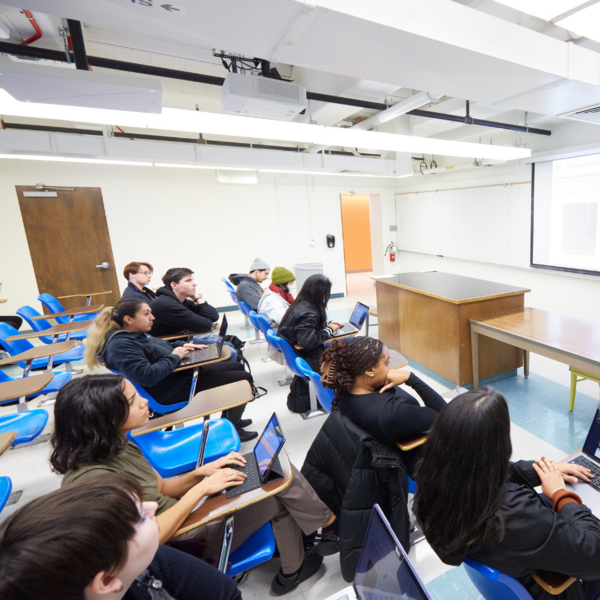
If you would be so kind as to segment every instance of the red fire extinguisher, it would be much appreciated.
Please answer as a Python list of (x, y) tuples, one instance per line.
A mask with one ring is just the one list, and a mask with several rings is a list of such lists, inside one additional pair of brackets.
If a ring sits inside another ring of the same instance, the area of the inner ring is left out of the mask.
[(384, 256), (387, 255), (389, 249), (389, 251), (390, 262), (395, 262), (396, 251), (394, 243), (392, 241), (387, 247)]

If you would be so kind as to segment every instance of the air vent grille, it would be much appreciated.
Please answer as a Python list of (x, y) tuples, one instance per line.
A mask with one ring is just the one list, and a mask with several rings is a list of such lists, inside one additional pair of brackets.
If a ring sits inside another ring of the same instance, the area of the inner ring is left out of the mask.
[(288, 100), (289, 102), (298, 103), (302, 101), (300, 93), (300, 88), (297, 84), (284, 82), (278, 80), (262, 77), (257, 77), (257, 96), (282, 101)]
[(599, 105), (580, 110), (571, 112), (559, 116), (573, 120), (587, 122), (596, 124), (600, 124), (600, 105)]

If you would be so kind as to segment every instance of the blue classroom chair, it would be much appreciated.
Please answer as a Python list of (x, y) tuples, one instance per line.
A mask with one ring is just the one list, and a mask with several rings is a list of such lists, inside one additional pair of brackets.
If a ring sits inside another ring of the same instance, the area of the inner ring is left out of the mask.
[[(60, 313), (66, 310), (54, 297), (47, 293), (42, 293), (37, 299), (52, 313)], [(75, 314), (74, 321), (95, 320), (99, 313), (88, 313), (90, 314), (76, 315)], [(70, 322), (70, 317), (58, 317), (54, 320), (62, 324)], [(47, 318), (53, 318), (51, 314)]]
[(47, 411), (42, 409), (36, 409), (30, 411), (11, 414), (0, 417), (0, 433), (11, 431), (17, 432), (17, 436), (11, 445), (14, 446), (32, 441), (40, 435), (47, 423), (49, 416)]
[[(199, 423), (170, 431), (157, 431), (130, 438), (142, 451), (144, 455), (156, 471), (164, 478), (172, 477), (196, 468), (203, 432), (203, 424)], [(208, 463), (225, 456), (233, 451), (239, 451), (241, 444), (236, 430), (232, 423), (225, 418), (211, 420), (205, 453), (204, 463)]]
[(276, 543), (270, 521), (248, 539), (234, 552), (230, 555), (229, 559), (233, 565), (227, 570), (226, 575), (230, 577), (234, 577), (247, 570), (271, 559), (275, 551)]
[(252, 326), (247, 315), (243, 311), (240, 306), (238, 299), (237, 301), (236, 291), (235, 287), (225, 278), (221, 278), (221, 281), (225, 283), (227, 290), (233, 302), (244, 315), (245, 321), (245, 325), (240, 327), (240, 329), (246, 330), (251, 328)]
[(523, 585), (516, 579), (490, 567), (485, 566), (469, 557), (464, 560), (465, 569), (471, 581), (485, 600), (533, 600), (533, 598)]
[(327, 413), (331, 413), (332, 402), (334, 395), (334, 391), (323, 386), (320, 380), (321, 376), (313, 371), (303, 358), (297, 357), (296, 360), (296, 365), (299, 371), (302, 372), (305, 377), (309, 379), (316, 393), (317, 398), (320, 404)]
[[(31, 349), (34, 347), (28, 340), (20, 340), (7, 342), (5, 338), (20, 334), (18, 331), (7, 323), (0, 322), (0, 341), (11, 357)], [(77, 345), (70, 350), (54, 356), (53, 365), (57, 366), (64, 363), (68, 370), (71, 369), (70, 363), (83, 359), (85, 347), (81, 345)], [(31, 369), (45, 369), (48, 365), (48, 358), (40, 358), (32, 361)], [(17, 363), (21, 368), (25, 368), (25, 360)]]
[[(34, 398), (41, 395), (46, 395), (56, 393), (67, 383), (72, 379), (72, 374), (67, 371), (63, 371), (55, 373), (51, 382), (44, 388), (38, 392), (26, 397), (29, 398)], [(0, 383), (2, 383), (16, 380), (21, 378), (14, 378), (7, 375), (7, 374), (0, 370)], [(18, 402), (18, 398), (16, 399), (8, 400), (4, 402), (0, 402), (0, 405), (12, 402)]]
[(2, 476), (0, 479), (0, 512), (2, 511), (8, 500), (12, 490), (12, 482), (10, 478), (6, 476)]
[[(29, 325), (33, 331), (40, 332), (51, 328), (52, 326), (46, 319), (32, 320), (32, 317), (37, 317), (42, 315), (30, 306), (23, 306), (16, 311), (16, 314), (22, 317)], [(87, 338), (87, 331), (70, 333), (70, 340), (80, 341)], [(38, 338), (44, 343), (49, 344), (53, 343), (53, 336), (42, 336)], [(67, 334), (62, 334), (58, 337), (57, 342), (62, 342), (67, 340)]]

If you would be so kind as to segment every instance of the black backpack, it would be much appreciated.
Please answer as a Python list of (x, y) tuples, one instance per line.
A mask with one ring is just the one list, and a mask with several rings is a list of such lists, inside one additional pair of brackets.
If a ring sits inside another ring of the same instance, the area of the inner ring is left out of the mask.
[(291, 412), (298, 413), (302, 413), (310, 410), (310, 402), (309, 385), (308, 381), (295, 375), (290, 386), (290, 391), (287, 398), (287, 407)]

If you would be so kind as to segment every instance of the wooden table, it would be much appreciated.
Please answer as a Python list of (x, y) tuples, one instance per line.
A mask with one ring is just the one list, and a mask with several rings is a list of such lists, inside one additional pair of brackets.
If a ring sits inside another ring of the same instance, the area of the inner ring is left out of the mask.
[(17, 437), (17, 432), (13, 431), (6, 432), (0, 433), (0, 455), (1, 455), (8, 450), (12, 443)]
[(6, 303), (7, 301), (7, 299), (0, 299), (0, 304)]
[(203, 362), (199, 364), (195, 364), (178, 367), (173, 372), (181, 371), (193, 368), (197, 368), (211, 364), (228, 360), (231, 356), (231, 347), (229, 346), (223, 345), (220, 357), (216, 359), (208, 361)]
[[(468, 319), (524, 306), (524, 294), (531, 290), (522, 288), (440, 272), (416, 272), (374, 278), (376, 285), (379, 338), (386, 344), (457, 385), (465, 385), (473, 381), (471, 354), (471, 339)], [(514, 370), (522, 365), (522, 354), (518, 349), (493, 339), (487, 339), (480, 347), (481, 362), (480, 375), (484, 378)]]
[[(347, 334), (341, 336), (335, 337), (330, 338), (324, 341), (323, 344), (329, 344), (337, 340), (347, 339), (356, 336), (360, 332), (355, 332)], [(294, 348), (298, 350), (302, 350), (305, 348), (304, 347), (298, 344), (294, 344)]]
[(36, 332), (36, 331), (17, 335), (6, 338), (7, 341), (14, 341), (27, 339), (38, 338), (45, 336), (53, 336), (56, 341), (60, 335), (67, 334), (67, 342), (71, 333), (83, 331), (88, 328), (93, 324), (93, 321), (84, 321), (74, 322), (56, 325), (48, 329)]
[(525, 377), (529, 376), (529, 352), (533, 352), (600, 377), (600, 324), (532, 308), (519, 308), (470, 319), (472, 356), (473, 382), (474, 389), (478, 388), (479, 384), (482, 343), (489, 338), (511, 345), (524, 356), (524, 369)]
[(87, 299), (86, 305), (90, 305), (91, 299), (93, 296), (111, 294), (113, 290), (109, 290), (109, 291), (100, 292), (83, 294), (77, 294), (64, 296), (60, 296), (56, 299), (64, 299), (80, 297), (86, 297)]
[(0, 383), (0, 403), (19, 398), (18, 413), (27, 410), (26, 403), (26, 397), (43, 390), (52, 380), (55, 374), (51, 373), (45, 373), (38, 375)]
[(54, 319), (57, 317), (70, 317), (70, 322), (73, 322), (76, 315), (85, 314), (95, 313), (100, 311), (104, 306), (103, 304), (98, 304), (94, 305), (90, 305), (82, 306), (71, 309), (69, 309), (59, 313), (51, 313), (30, 318), (31, 320), (50, 319)]
[(191, 420), (206, 416), (244, 404), (252, 400), (253, 395), (251, 387), (248, 381), (243, 380), (200, 392), (181, 410), (151, 420), (146, 424), (130, 433), (134, 437), (159, 430)]
[(292, 483), (293, 475), (290, 461), (284, 448), (279, 455), (279, 459), (283, 472), (283, 479), (268, 484), (228, 500), (225, 492), (207, 498), (204, 503), (189, 515), (175, 535), (179, 535), (222, 517), (233, 513), (242, 508), (249, 506), (285, 490)]
[(407, 366), (409, 362), (407, 358), (395, 350), (390, 348), (389, 351), (390, 356), (390, 360), (389, 369), (398, 369)]
[[(161, 339), (167, 341), (171, 341), (186, 338), (190, 339), (200, 335), (206, 335), (214, 333), (219, 332), (220, 328), (220, 325), (218, 325), (212, 330), (207, 332), (193, 333), (182, 331), (175, 334), (171, 334), (162, 336), (157, 336), (157, 339)], [(200, 344), (203, 342), (199, 342)]]

